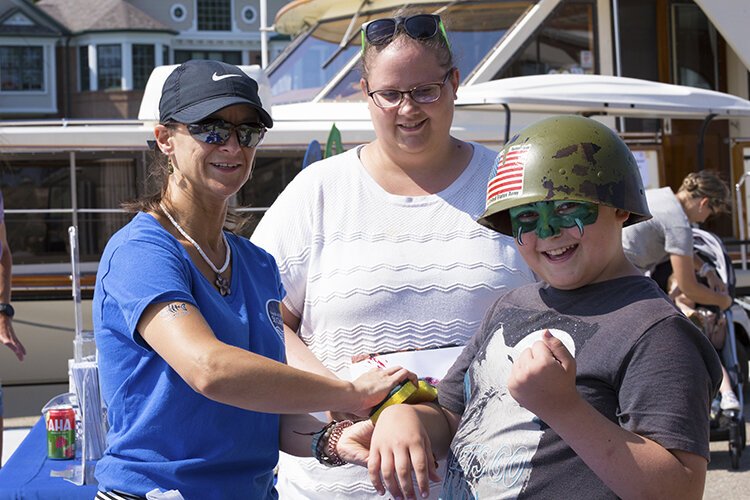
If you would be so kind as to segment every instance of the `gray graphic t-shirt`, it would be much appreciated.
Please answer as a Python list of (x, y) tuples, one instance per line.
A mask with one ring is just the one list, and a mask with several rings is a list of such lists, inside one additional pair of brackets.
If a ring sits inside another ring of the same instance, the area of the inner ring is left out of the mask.
[(439, 401), (444, 407), (463, 416), (452, 444), (441, 499), (556, 498), (616, 498), (603, 483), (548, 425), (513, 400), (506, 386), (513, 360), (548, 328), (577, 359), (577, 391), (602, 414), (624, 428), (660, 443), (664, 448), (684, 450), (709, 458), (709, 403), (722, 377), (718, 357), (708, 341), (668, 300), (652, 280), (638, 275), (586, 286), (573, 291), (557, 290), (542, 283), (530, 285), (509, 292), (490, 309), (480, 331), (470, 342), (439, 386)]

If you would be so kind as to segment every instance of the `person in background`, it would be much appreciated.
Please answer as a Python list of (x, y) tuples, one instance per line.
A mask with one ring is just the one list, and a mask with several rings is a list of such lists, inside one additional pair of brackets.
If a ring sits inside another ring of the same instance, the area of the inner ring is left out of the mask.
[[(670, 292), (666, 282), (671, 279), (673, 287), (690, 303), (719, 307), (722, 311), (730, 308), (733, 301), (726, 285), (717, 274), (715, 269), (696, 255), (694, 251), (692, 225), (703, 223), (710, 217), (726, 213), (730, 204), (731, 191), (725, 182), (713, 171), (703, 170), (686, 175), (677, 193), (666, 187), (647, 190), (645, 195), (654, 218), (641, 224), (625, 227), (623, 231), (623, 245), (626, 256), (644, 273), (649, 273), (665, 291)], [(724, 410), (739, 410), (739, 402), (731, 387), (729, 379), (725, 376), (721, 389), (720, 407)], [(706, 284), (702, 283), (699, 278), (705, 279)]]
[(99, 263), (92, 308), (102, 396), (106, 404), (109, 427), (106, 451), (95, 467), (100, 499), (141, 498), (152, 490), (177, 490), (185, 499), (276, 498), (274, 471), (280, 446), (291, 453), (311, 455), (337, 463), (325, 450), (346, 423), (324, 428), (306, 412), (331, 410), (364, 414), (410, 374), (399, 367), (370, 371), (351, 383), (292, 368), (285, 364), (283, 318), (280, 305), (285, 293), (274, 260), (268, 253), (236, 234), (243, 221), (229, 210), (229, 201), (250, 178), (257, 148), (273, 122), (257, 95), (257, 83), (238, 68), (218, 61), (192, 60), (178, 66), (165, 81), (159, 106), (160, 123), (153, 130), (160, 154), (151, 169), (160, 181), (155, 193), (125, 205), (136, 213), (133, 219), (110, 238)]
[[(26, 351), (23, 345), (17, 337), (14, 330), (12, 321), (14, 314), (14, 310), (11, 304), (12, 255), (8, 243), (4, 214), (4, 203), (2, 194), (0, 190), (0, 341), (14, 353), (19, 361), (23, 361)], [(2, 461), (2, 449), (3, 441), (2, 432), (4, 428), (3, 416), (4, 412), (2, 384), (0, 380), (0, 465)]]
[[(275, 257), (287, 295), (282, 304), (287, 330), (287, 354), (291, 365), (331, 377), (345, 377), (353, 356), (465, 344), (478, 328), (484, 311), (505, 291), (536, 280), (515, 249), (511, 238), (475, 224), (475, 219), (483, 212), (486, 181), (492, 174), (496, 153), (477, 143), (464, 142), (450, 134), (459, 77), (441, 17), (402, 10), (392, 18), (375, 19), (362, 27), (361, 91), (368, 104), (376, 140), (306, 167), (284, 190), (261, 220), (251, 239)], [(328, 499), (372, 498), (377, 495), (364, 470), (353, 466), (329, 469), (311, 459), (299, 459), (281, 454), (277, 489), (283, 498)]]
[[(646, 190), (646, 197), (654, 218), (644, 223), (623, 228), (623, 247), (626, 255), (642, 272), (651, 274), (666, 292), (666, 278), (672, 273), (676, 285), (688, 298), (698, 304), (719, 306), (723, 310), (731, 308), (732, 298), (727, 291), (727, 287), (712, 268), (694, 254), (692, 225), (705, 222), (709, 217), (725, 213), (730, 202), (730, 189), (715, 172), (703, 170), (688, 174), (676, 194), (668, 187)], [(708, 286), (699, 282), (696, 275), (707, 279)]]
[(643, 224), (650, 216), (635, 158), (618, 135), (601, 123), (578, 116), (557, 116), (529, 125), (507, 144), (498, 158), (497, 179), (511, 163), (523, 165), (523, 182), (502, 196), (494, 195), (489, 181), (487, 209), (478, 222), (502, 233), (515, 235), (520, 253), (543, 282), (509, 291), (490, 308), (481, 328), (437, 387), (439, 404), (393, 405), (383, 411), (374, 427), (368, 420), (346, 429), (336, 447), (342, 459), (367, 464), (373, 484), (397, 498), (415, 498), (411, 472), (415, 471), (419, 488), (424, 494), (435, 472), (434, 457), (451, 451), (441, 499), (565, 498), (605, 499), (626, 498), (702, 498), (709, 454), (709, 404), (721, 378), (719, 358), (707, 338), (678, 310), (653, 280), (642, 275), (625, 256), (622, 246), (622, 227)]

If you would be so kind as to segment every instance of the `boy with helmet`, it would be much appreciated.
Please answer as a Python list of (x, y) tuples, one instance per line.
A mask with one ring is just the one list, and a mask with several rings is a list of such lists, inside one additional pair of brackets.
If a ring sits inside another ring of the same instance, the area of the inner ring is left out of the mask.
[(719, 359), (707, 339), (681, 314), (652, 280), (642, 275), (625, 257), (621, 242), (621, 227), (650, 218), (636, 162), (624, 142), (607, 127), (591, 119), (560, 115), (537, 122), (517, 134), (498, 155), (495, 176), (489, 181), (486, 211), (477, 222), (514, 237), (525, 260), (542, 281), (507, 292), (488, 312), (481, 328), (439, 385), (439, 404), (393, 405), (381, 413), (374, 431), (368, 421), (349, 428), (338, 445), (348, 459), (363, 462), (357, 443), (366, 443), (372, 431), (368, 462), (371, 479), (380, 493), (387, 489), (394, 497), (413, 496), (412, 471), (423, 494), (429, 489), (429, 480), (437, 479), (433, 458), (451, 452), (441, 498), (701, 498), (709, 453), (709, 404), (721, 378)]

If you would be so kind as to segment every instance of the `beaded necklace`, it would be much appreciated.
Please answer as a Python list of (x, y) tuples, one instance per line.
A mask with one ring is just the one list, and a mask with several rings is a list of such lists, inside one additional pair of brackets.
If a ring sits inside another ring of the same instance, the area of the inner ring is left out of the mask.
[(216, 277), (215, 283), (218, 288), (221, 295), (225, 296), (231, 293), (229, 281), (223, 277), (222, 273), (226, 271), (230, 262), (231, 256), (231, 250), (223, 230), (221, 234), (226, 248), (226, 257), (223, 266), (219, 269), (213, 264), (196, 241), (192, 239), (176, 221), (166, 209), (162, 202), (158, 204), (165, 215), (179, 232), (183, 236), (193, 245), (204, 260), (214, 272)]

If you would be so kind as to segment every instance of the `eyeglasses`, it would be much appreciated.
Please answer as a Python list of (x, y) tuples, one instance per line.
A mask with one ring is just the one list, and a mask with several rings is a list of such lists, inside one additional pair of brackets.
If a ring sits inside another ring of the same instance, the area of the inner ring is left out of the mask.
[(371, 91), (369, 89), (369, 83), (367, 83), (367, 94), (373, 101), (375, 105), (383, 109), (394, 108), (400, 106), (403, 101), (405, 95), (409, 95), (413, 101), (419, 104), (429, 104), (435, 102), (440, 98), (442, 89), (453, 72), (454, 68), (450, 68), (441, 82), (429, 83), (415, 87), (409, 90), (403, 91), (395, 89), (386, 89)]
[(412, 38), (419, 40), (432, 38), (441, 32), (449, 48), (450, 46), (443, 22), (438, 15), (422, 14), (418, 14), (406, 17), (384, 18), (371, 21), (363, 24), (361, 30), (361, 43), (362, 51), (364, 51), (365, 41), (373, 45), (384, 45), (390, 42), (397, 32), (399, 26), (402, 26), (405, 33)]
[(258, 123), (241, 124), (237, 125), (229, 123), (219, 119), (214, 119), (192, 124), (186, 124), (187, 129), (191, 136), (205, 143), (223, 145), (230, 139), (232, 133), (236, 132), (239, 144), (243, 147), (255, 148), (261, 143), (266, 132), (266, 128), (262, 124)]
[(702, 196), (698, 196), (701, 204), (705, 198), (706, 202), (706, 206), (709, 212), (709, 217), (713, 217), (724, 213), (727, 209), (726, 210), (727, 202), (720, 198), (714, 198), (707, 196)]
[(710, 216), (713, 217), (720, 215), (726, 212), (726, 203), (721, 200), (710, 199), (708, 205), (709, 210), (710, 212)]

